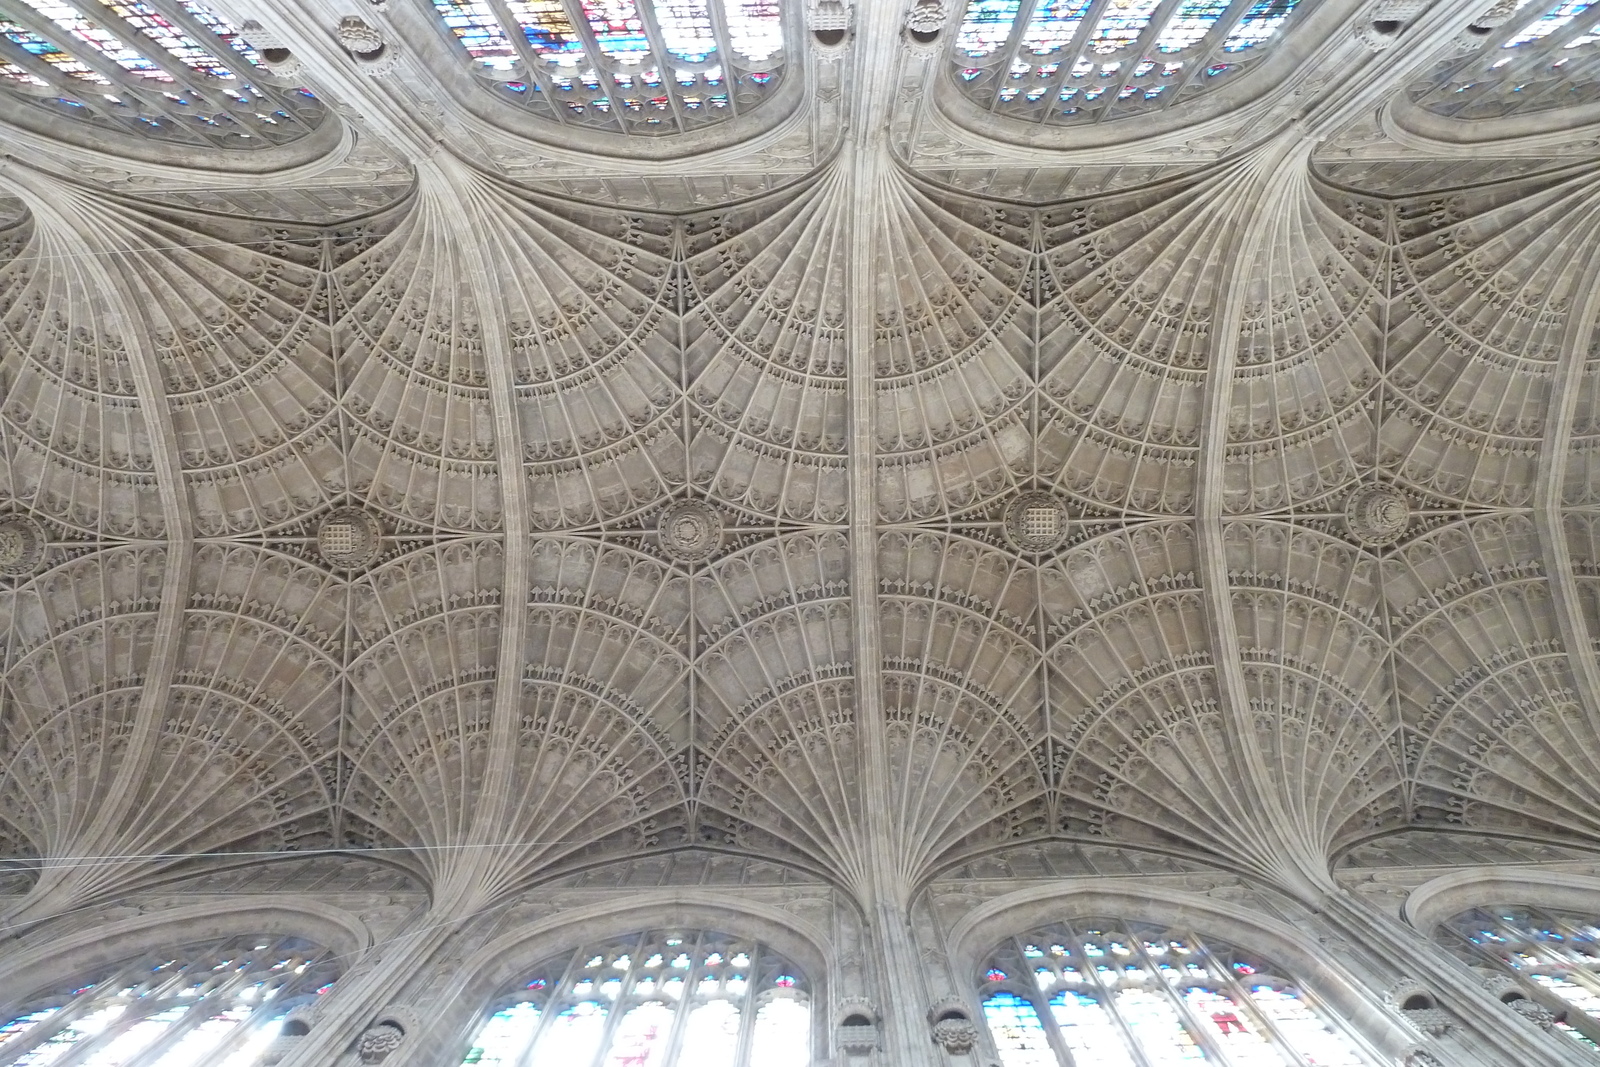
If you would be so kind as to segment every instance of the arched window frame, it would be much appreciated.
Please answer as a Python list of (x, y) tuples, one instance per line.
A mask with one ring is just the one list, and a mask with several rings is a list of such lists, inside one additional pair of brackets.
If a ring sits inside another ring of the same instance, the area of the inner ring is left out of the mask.
[[(686, 929), (681, 931), (652, 929), (590, 942), (525, 971), (527, 977), (495, 998), (474, 1026), (463, 1066), (483, 1062), (478, 1039), (497, 1014), (523, 1002), (538, 1003), (540, 1010), (536, 1025), (524, 1038), (506, 1067), (527, 1067), (559, 1014), (586, 1001), (599, 1003), (606, 1011), (602, 1037), (592, 1065), (606, 1064), (620, 1026), (630, 1010), (656, 1002), (672, 1009), (673, 1019), (660, 1064), (687, 1067), (693, 1062), (682, 1059), (684, 1032), (695, 1009), (717, 1001), (735, 1002), (725, 993), (728, 978), (745, 966), (733, 962), (741, 951), (750, 955), (744, 990), (739, 994), (740, 1032), (736, 1063), (741, 1067), (759, 1067), (751, 1054), (760, 1009), (778, 999), (793, 998), (812, 1016), (807, 1023), (807, 1046), (814, 1044), (815, 1022), (811, 984), (798, 965), (761, 940), (707, 930)], [(659, 988), (640, 994), (636, 982), (647, 974), (671, 975), (682, 970), (682, 993), (671, 997)], [(718, 991), (704, 995), (695, 988), (712, 971), (718, 976)], [(686, 968), (673, 969), (668, 949), (690, 957)], [(618, 979), (618, 991), (609, 997), (601, 987), (608, 976)], [(711, 952), (721, 953), (724, 961), (709, 968), (704, 961)], [(665, 957), (658, 966), (646, 966), (657, 950)], [(628, 968), (618, 971), (616, 961), (627, 955)]]
[[(277, 85), (241, 34), (204, 5), (186, 0), (106, 0), (0, 0), (0, 83), (25, 107), (65, 116), (122, 134), (176, 145), (244, 151), (266, 150), (298, 141), (322, 126), (328, 111), (306, 90)], [(112, 40), (121, 45), (121, 51), (109, 51)], [(164, 48), (158, 36), (180, 53)]]
[[(965, 99), (985, 112), (1033, 125), (1081, 125), (1163, 110), (1228, 82), (1271, 52), (1304, 17), (1313, 0), (1131, 0), (1123, 6), (1130, 11), (1148, 10), (1148, 20), (1134, 32), (1110, 24), (1115, 15), (1111, 4), (1077, 0), (969, 0), (951, 38), (952, 79)], [(964, 46), (969, 14), (983, 4), (991, 9), (1015, 6), (1017, 13), (1004, 39), (991, 51), (976, 57)], [(1067, 39), (1052, 45), (1031, 26), (1036, 15), (1053, 7), (1068, 8), (1079, 16)], [(1275, 3), (1288, 8), (1280, 17), (1269, 10)], [(1214, 12), (1217, 16), (1201, 29), (1200, 23)], [(1180, 23), (1189, 23), (1187, 31), (1179, 33)], [(1127, 42), (1111, 49), (1112, 40)]]
[[(1231, 1000), (1286, 1065), (1304, 1062), (1299, 1049), (1260, 1005), (1239, 976), (1247, 973), (1250, 984), (1290, 992), (1365, 1065), (1382, 1061), (1337, 1012), (1296, 981), (1277, 975), (1266, 962), (1220, 943), (1211, 944), (1189, 931), (1118, 919), (1085, 919), (1059, 923), (1006, 939), (979, 969), (978, 1001), (981, 1008), (992, 994), (1003, 990), (1029, 1001), (1038, 1017), (1057, 1063), (1064, 1065), (1074, 1062), (1049, 1004), (1058, 991), (1075, 988), (1107, 1006), (1122, 992), (1133, 989), (1153, 990), (1170, 1007), (1209, 1062), (1234, 1062), (1223, 1050), (1221, 1038), (1204, 1024), (1182, 995), (1186, 989), (1212, 989)], [(1142, 980), (1110, 979), (1082, 963), (1095, 957), (1085, 950), (1085, 940), (1092, 934), (1100, 944), (1121, 943), (1129, 950), (1124, 958), (1145, 972)], [(1130, 1065), (1146, 1067), (1150, 1062), (1121, 1010), (1105, 1011), (1127, 1051)], [(1181, 942), (1205, 975), (1191, 973), (1174, 979), (1162, 974), (1159, 957), (1175, 951)], [(1082, 980), (1073, 985), (1057, 980), (1047, 986), (1035, 976), (1041, 962), (1058, 977), (1066, 968), (1062, 961), (1077, 961)], [(1150, 944), (1166, 945), (1162, 953), (1151, 952)], [(992, 977), (996, 969), (1005, 974), (1003, 980)], [(988, 1027), (983, 1028), (986, 1040), (993, 1041)], [(1011, 970), (1003, 963), (1009, 953)]]
[[(781, 17), (786, 7), (778, 0), (706, 0), (714, 49), (702, 58), (672, 53), (656, 9), (675, 0), (607, 0), (634, 8), (644, 46), (624, 58), (607, 53), (584, 11), (584, 0), (433, 0), (435, 26), (455, 55), (467, 59), (473, 81), (503, 103), (574, 132), (654, 138), (706, 130), (746, 119), (753, 110), (772, 101), (794, 76), (791, 59), (799, 53), (797, 19)], [(779, 48), (757, 59), (738, 50), (726, 11), (735, 6), (758, 8), (778, 20)], [(557, 61), (529, 40), (537, 14), (546, 10), (566, 25), (568, 40)], [(693, 84), (684, 85), (674, 72), (692, 76)], [(653, 83), (644, 78), (651, 70), (658, 75)]]
[[(1407, 94), (1412, 106), (1442, 118), (1471, 124), (1515, 117), (1520, 119), (1568, 108), (1583, 108), (1592, 113), (1600, 102), (1600, 4), (1590, 4), (1584, 11), (1571, 11), (1579, 5), (1571, 0), (1524, 0), (1523, 5), (1498, 27), (1469, 26), (1467, 38), (1482, 40), (1481, 47), (1441, 63), (1428, 78), (1419, 80)], [(1536, 85), (1542, 80), (1548, 85), (1543, 91), (1524, 94), (1517, 86)]]
[[(153, 1067), (203, 1024), (230, 1010), (242, 1013), (203, 1062), (221, 1067), (246, 1067), (258, 1061), (286, 1015), (313, 1002), (337, 979), (338, 971), (331, 953), (297, 937), (247, 935), (183, 946), (170, 952), (150, 951), (96, 972), (95, 977), (58, 986), (52, 991), (36, 994), (9, 1009), (0, 1025), (10, 1031), (0, 1041), (0, 1063), (30, 1067), (55, 1038), (97, 1013), (122, 1008), (106, 1026), (72, 1041), (65, 1050), (40, 1062), (55, 1067), (73, 1067), (144, 1021), (167, 1012), (180, 1012), (149, 1044), (127, 1061), (127, 1067)], [(31, 1015), (38, 1016), (26, 1025), (16, 1025)]]
[[(1459, 914), (1442, 924), (1436, 935), (1468, 963), (1489, 967), (1515, 977), (1536, 994), (1537, 1000), (1558, 1015), (1557, 1029), (1600, 1056), (1600, 921), (1587, 924), (1571, 914), (1538, 907), (1502, 904), (1481, 906)], [(1571, 984), (1575, 992), (1569, 993), (1556, 983), (1540, 979), (1560, 979)], [(1588, 949), (1566, 948), (1575, 945), (1588, 945)]]

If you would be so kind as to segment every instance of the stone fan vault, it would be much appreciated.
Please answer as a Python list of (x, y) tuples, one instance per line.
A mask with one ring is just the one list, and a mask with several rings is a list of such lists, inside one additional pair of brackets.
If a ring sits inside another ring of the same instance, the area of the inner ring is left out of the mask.
[[(1277, 961), (1357, 1033), (1374, 1064), (1572, 1065), (1591, 1055), (1473, 971), (1434, 929), (1468, 907), (1536, 906), (1600, 916), (1600, 45), (1585, 5), (1553, 29), (1509, 3), (1306, 0), (1162, 32), (1175, 0), (1146, 11), (1118, 53), (1088, 34), (1104, 2), (1055, 39), (1028, 21), (1050, 4), (811, 0), (770, 4), (772, 24), (718, 16), (676, 81), (662, 62), (676, 24), (651, 16), (635, 47), (583, 26), (599, 90), (579, 65), (548, 61), (505, 4), (237, 0), (216, 9), (230, 33), (202, 71), (170, 41), (153, 76), (81, 46), (87, 75), (33, 41), (54, 40), (43, 6), (0, 0), (0, 1010), (144, 952), (228, 935), (301, 938), (335, 952), (339, 981), (273, 1055), (286, 1065), (459, 1064), (477, 1026), (530, 965), (642, 930), (705, 930), (759, 940), (806, 972), (814, 1062), (899, 1067), (1001, 1063), (979, 1007), (982, 964), (1000, 941), (1049, 924), (1108, 916), (1211, 936)], [(195, 39), (225, 32), (166, 0), (149, 8)]]

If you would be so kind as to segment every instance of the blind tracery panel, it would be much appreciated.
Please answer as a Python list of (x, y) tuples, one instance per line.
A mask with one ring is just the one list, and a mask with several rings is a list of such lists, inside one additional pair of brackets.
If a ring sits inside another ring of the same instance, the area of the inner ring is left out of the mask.
[(784, 71), (783, 32), (779, 0), (505, 0), (433, 0), (437, 12), (491, 89), (498, 95), (562, 124), (623, 133), (653, 135), (683, 132), (729, 120), (757, 106), (775, 90)]
[(967, 96), (987, 110), (1036, 122), (1066, 124), (1105, 120), (1152, 112), (1201, 94), (1257, 60), (1303, 6), (1300, 0), (1113, 0), (1098, 6), (1087, 0), (970, 0), (955, 40), (953, 55), (957, 79)]
[(525, 1067), (549, 1064), (565, 1067), (807, 1067), (810, 1063), (810, 1009), (806, 981), (794, 966), (759, 943), (714, 933), (674, 933), (657, 931), (591, 945), (543, 965), (484, 1023), (462, 1063), (484, 1067)]
[(1101, 1067), (1173, 1067), (1218, 1062), (1236, 1067), (1361, 1067), (1370, 1063), (1350, 1038), (1293, 983), (1275, 975), (1266, 963), (1222, 944), (1122, 920), (1092, 920), (1043, 928), (999, 946), (981, 975), (982, 1008), (1003, 1067), (1061, 1067), (1086, 1063)]
[(42, 997), (0, 1027), (0, 1064), (18, 1067), (254, 1067), (278, 1035), (287, 1013), (330, 989), (337, 974), (326, 951), (298, 939), (249, 937), (186, 947), (174, 957), (145, 956), (109, 971), (93, 982)]
[(132, 3), (99, 0), (0, 0), (0, 85), (27, 105), (110, 129), (172, 143), (237, 150), (262, 149), (291, 142), (315, 129), (326, 115), (322, 105), (307, 91), (265, 85), (258, 55), (218, 14), (194, 0), (142, 0)]
[(1429, 111), (1441, 115), (1470, 120), (1540, 112), (1600, 101), (1600, 6), (1583, 0), (1558, 0), (1551, 6), (1537, 0), (1521, 0), (1512, 16), (1498, 27), (1472, 27), (1468, 32), (1483, 37), (1485, 47), (1439, 65), (1432, 78), (1412, 86), (1410, 97)]
[(1524, 977), (1593, 1021), (1576, 1026), (1565, 1018), (1554, 1023), (1563, 1033), (1592, 1050), (1600, 1051), (1600, 1045), (1590, 1034), (1600, 1035), (1600, 925), (1589, 919), (1533, 908), (1498, 906), (1468, 911), (1445, 926), (1456, 947), (1462, 949), (1470, 962), (1479, 963), (1485, 961)]

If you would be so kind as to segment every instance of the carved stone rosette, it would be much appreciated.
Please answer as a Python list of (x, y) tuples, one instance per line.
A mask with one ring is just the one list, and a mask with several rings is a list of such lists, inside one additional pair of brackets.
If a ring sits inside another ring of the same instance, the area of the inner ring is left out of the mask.
[(32, 519), (21, 515), (0, 515), (0, 576), (23, 577), (34, 574), (43, 560), (47, 537), (42, 527)]
[(1383, 546), (1395, 543), (1404, 535), (1410, 522), (1410, 505), (1399, 491), (1388, 487), (1378, 486), (1358, 489), (1348, 499), (1345, 512), (1346, 525), (1352, 537), (1368, 546)]
[(706, 558), (721, 546), (723, 538), (723, 523), (720, 514), (710, 506), (700, 501), (683, 501), (669, 507), (662, 512), (658, 524), (658, 538), (663, 554), (681, 562), (697, 562)]

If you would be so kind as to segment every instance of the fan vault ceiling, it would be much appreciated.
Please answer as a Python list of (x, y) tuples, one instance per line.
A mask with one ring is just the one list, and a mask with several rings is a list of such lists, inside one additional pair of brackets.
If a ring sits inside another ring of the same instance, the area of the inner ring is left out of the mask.
[(0, 535), (14, 548), (0, 586), (0, 859), (30, 872), (14, 920), (199, 870), (211, 854), (374, 848), (445, 901), (480, 902), (615, 862), (695, 849), (753, 857), (873, 897), (1048, 841), (1121, 845), (1312, 887), (1395, 831), (1464, 831), (1587, 847), (1600, 845), (1600, 513), (1596, 490), (1600, 187), (1589, 104), (1540, 108), (1541, 125), (1493, 138), (1412, 103), (1485, 6), (1466, 0), (1429, 5), (1376, 49), (1373, 5), (1320, 0), (1277, 52), (1194, 102), (1087, 126), (986, 122), (949, 73), (956, 10), (881, 3), (856, 4), (842, 44), (807, 33), (829, 4), (785, 7), (787, 71), (765, 102), (717, 124), (650, 139), (511, 116), (463, 71), (423, 6), (394, 1), (369, 17), (392, 65), (373, 73), (332, 31), (346, 13), (313, 0), (241, 3), (227, 12), (292, 54), (327, 114), (306, 144), (241, 177), (219, 148), (119, 150), (121, 133), (50, 133), (6, 102), (12, 148), (0, 168)]

